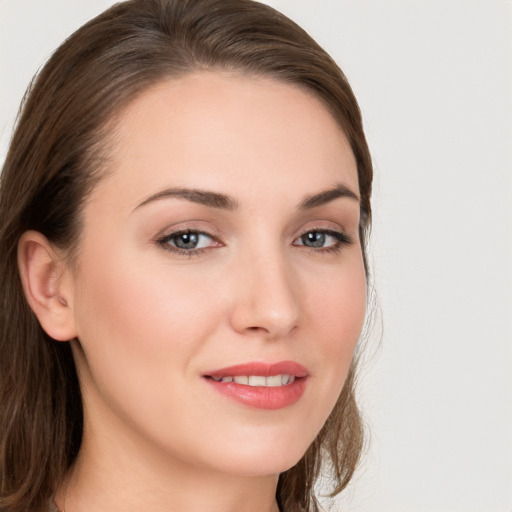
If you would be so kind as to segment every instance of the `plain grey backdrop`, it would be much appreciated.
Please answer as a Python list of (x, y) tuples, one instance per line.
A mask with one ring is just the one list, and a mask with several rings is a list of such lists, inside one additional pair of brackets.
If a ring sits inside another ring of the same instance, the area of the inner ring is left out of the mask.
[[(375, 165), (375, 218), (372, 261), (384, 328), (381, 343), (368, 348), (367, 363), (361, 374), (361, 400), (371, 439), (366, 458), (351, 486), (338, 503), (345, 512), (512, 512), (512, 93), (512, 1), (506, 0), (267, 0), (302, 25), (333, 55), (348, 77), (359, 100)], [(0, 160), (4, 159), (19, 102), (32, 75), (66, 36), (113, 2), (106, 0), (0, 0)]]

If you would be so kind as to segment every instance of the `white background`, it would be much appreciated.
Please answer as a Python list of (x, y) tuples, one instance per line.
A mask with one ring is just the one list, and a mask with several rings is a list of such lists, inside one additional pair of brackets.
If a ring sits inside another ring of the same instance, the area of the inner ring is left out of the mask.
[[(338, 504), (346, 512), (512, 512), (512, 152), (512, 1), (500, 0), (268, 0), (301, 24), (332, 54), (349, 77), (362, 108), (376, 170), (373, 266), (384, 326), (382, 340), (369, 347), (367, 364), (362, 373), (362, 402), (372, 441), (363, 465), (351, 487)], [(0, 157), (3, 161), (19, 101), (31, 76), (68, 33), (112, 3), (106, 0), (0, 0)]]

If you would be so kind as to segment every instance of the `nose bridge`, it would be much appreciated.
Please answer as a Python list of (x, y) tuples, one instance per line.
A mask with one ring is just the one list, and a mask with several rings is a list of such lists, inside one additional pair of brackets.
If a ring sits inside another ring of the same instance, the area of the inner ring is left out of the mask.
[(285, 249), (276, 243), (266, 243), (262, 244), (247, 251), (241, 261), (239, 279), (241, 287), (240, 292), (237, 297), (233, 317), (234, 328), (239, 331), (263, 334), (267, 337), (278, 338), (288, 336), (297, 324), (299, 316), (299, 306), (297, 284), (293, 274), (293, 269), (287, 257)]

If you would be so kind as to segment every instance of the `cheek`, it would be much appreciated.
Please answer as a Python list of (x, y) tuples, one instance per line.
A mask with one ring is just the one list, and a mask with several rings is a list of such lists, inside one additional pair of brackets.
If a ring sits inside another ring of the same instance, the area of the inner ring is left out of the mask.
[[(186, 334), (200, 326), (199, 318), (204, 319), (200, 306), (206, 306), (206, 302), (198, 300), (204, 296), (204, 291), (198, 282), (181, 280), (179, 272), (169, 272), (165, 267), (158, 269), (149, 261), (143, 258), (117, 257), (110, 255), (102, 258), (100, 265), (89, 265), (80, 272), (87, 278), (82, 279), (77, 308), (82, 330), (82, 338), (98, 339), (100, 334), (102, 339), (120, 343), (127, 347), (133, 344), (133, 349), (139, 347), (145, 351), (153, 346), (166, 345), (170, 339), (177, 340), (188, 338)], [(178, 332), (184, 336), (175, 336)]]
[(365, 318), (367, 297), (366, 290), (367, 283), (362, 261), (349, 266), (343, 271), (323, 282), (323, 286), (318, 288), (311, 292), (307, 307), (311, 320), (311, 334), (315, 342), (315, 352), (317, 373), (313, 375), (319, 386), (319, 396), (323, 396), (323, 401), (318, 401), (319, 415), (325, 419), (331, 411), (344, 385)]
[(352, 354), (360, 334), (364, 320), (366, 309), (366, 288), (367, 284), (363, 264), (356, 264), (348, 266), (339, 273), (334, 273), (310, 294), (307, 309), (309, 313), (315, 320), (315, 328), (323, 334), (318, 338), (326, 351), (344, 354)]
[[(79, 337), (83, 352), (77, 364), (86, 402), (87, 420), (90, 425), (102, 424), (123, 432), (139, 432), (166, 453), (170, 449), (180, 453), (188, 449), (193, 431), (200, 439), (205, 433), (200, 431), (200, 413), (204, 414), (204, 408), (194, 406), (201, 397), (195, 397), (194, 381), (198, 379), (194, 372), (194, 362), (219, 319), (218, 305), (213, 301), (205, 300), (204, 283), (184, 272), (170, 270), (166, 264), (158, 265), (138, 255), (128, 256), (110, 254), (102, 259), (101, 265), (89, 265), (81, 269), (81, 288), (76, 309)], [(176, 420), (178, 410), (180, 421)]]
[(204, 300), (204, 290), (196, 283), (180, 279), (180, 274), (176, 272), (172, 274), (164, 266), (161, 270), (142, 258), (134, 258), (105, 252), (100, 265), (89, 264), (81, 269), (81, 286), (75, 306), (78, 336), (85, 355), (86, 368), (90, 379), (84, 384), (90, 387), (91, 381), (113, 408), (118, 399), (129, 407), (131, 402), (134, 408), (146, 403), (149, 410), (152, 402), (157, 400), (159, 390), (172, 389), (180, 385), (180, 378), (189, 370), (189, 363), (200, 348), (216, 317), (215, 311), (206, 310), (215, 306)]

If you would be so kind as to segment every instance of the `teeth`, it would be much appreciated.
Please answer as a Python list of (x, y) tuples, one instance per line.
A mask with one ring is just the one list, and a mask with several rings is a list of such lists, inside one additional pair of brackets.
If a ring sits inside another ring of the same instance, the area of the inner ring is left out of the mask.
[(248, 384), (251, 386), (266, 386), (266, 377), (262, 376), (249, 376), (248, 380)]
[(218, 382), (229, 383), (233, 382), (239, 384), (252, 386), (269, 387), (276, 387), (290, 385), (295, 381), (295, 376), (287, 374), (279, 374), (279, 375), (264, 377), (266, 376), (236, 376), (216, 377), (212, 377), (212, 379)]
[(270, 376), (266, 378), (266, 385), (270, 387), (276, 387), (285, 384), (284, 379), (285, 379), (285, 377), (288, 382), (288, 377), (287, 375), (285, 376), (278, 375), (274, 376)]

